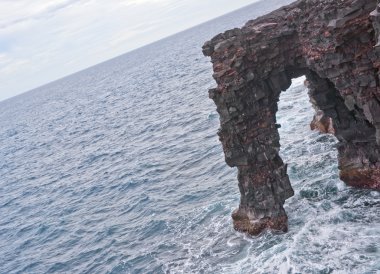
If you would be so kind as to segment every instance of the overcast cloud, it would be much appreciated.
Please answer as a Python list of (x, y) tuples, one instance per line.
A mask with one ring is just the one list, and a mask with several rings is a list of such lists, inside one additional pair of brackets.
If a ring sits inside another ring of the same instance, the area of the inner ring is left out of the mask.
[(118, 0), (0, 0), (0, 100), (10, 97), (122, 54), (129, 51), (236, 9), (257, 1), (255, 0)]

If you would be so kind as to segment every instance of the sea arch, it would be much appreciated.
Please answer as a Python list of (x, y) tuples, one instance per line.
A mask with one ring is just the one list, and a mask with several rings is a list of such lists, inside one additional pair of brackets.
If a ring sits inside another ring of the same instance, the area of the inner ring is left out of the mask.
[[(307, 79), (310, 99), (319, 114), (319, 122), (338, 138), (338, 158), (341, 179), (351, 186), (380, 189), (380, 87), (379, 81), (380, 53), (377, 46), (378, 28), (378, 5), (372, 0), (325, 1), (319, 0), (301, 0), (247, 23), (243, 28), (230, 30), (218, 35), (203, 46), (204, 55), (211, 57), (217, 88), (209, 90), (209, 94), (216, 104), (221, 126), (218, 134), (222, 143), (226, 161), (229, 166), (238, 168), (238, 179), (241, 196), (239, 208), (232, 214), (235, 230), (255, 235), (268, 228), (275, 230), (288, 231), (287, 216), (283, 207), (285, 200), (294, 195), (287, 173), (287, 167), (279, 155), (280, 145), (276, 115), (280, 93), (290, 87), (292, 79), (305, 75)], [(323, 125), (323, 121), (328, 121), (329, 125)]]

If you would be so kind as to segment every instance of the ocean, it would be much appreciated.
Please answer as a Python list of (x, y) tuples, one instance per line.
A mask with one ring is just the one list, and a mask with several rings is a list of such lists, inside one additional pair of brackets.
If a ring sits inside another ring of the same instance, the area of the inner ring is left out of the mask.
[(292, 1), (266, 0), (250, 6), (39, 88), (0, 103), (0, 273), (272, 273), (380, 273), (380, 192), (348, 188), (338, 177), (336, 142), (335, 137), (311, 131), (309, 125), (314, 113), (302, 78), (294, 79), (291, 88), (282, 93), (277, 117), (280, 128), (282, 157), (289, 166), (289, 176), (296, 194), (284, 205), (289, 217), (289, 232), (285, 234), (264, 233), (257, 237), (249, 237), (233, 230), (230, 214), (240, 204), (236, 169), (227, 167), (217, 134), (219, 119), (213, 103), (208, 97), (208, 89), (215, 87), (210, 60), (202, 55), (201, 47), (204, 42), (223, 30), (242, 26), (245, 22)]

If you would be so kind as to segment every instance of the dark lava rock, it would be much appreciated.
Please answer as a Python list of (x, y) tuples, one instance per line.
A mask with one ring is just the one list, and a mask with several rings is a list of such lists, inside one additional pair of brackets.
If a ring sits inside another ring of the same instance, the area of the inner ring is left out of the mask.
[(284, 201), (294, 194), (287, 173), (287, 168), (278, 153), (280, 148), (278, 129), (276, 122), (277, 103), (281, 92), (290, 87), (292, 78), (306, 75), (310, 99), (320, 116), (316, 115), (315, 128), (334, 134), (339, 141), (338, 156), (341, 179), (351, 186), (380, 190), (380, 81), (379, 77), (380, 59), (380, 4), (373, 0), (300, 0), (269, 14), (250, 21), (242, 29), (234, 29), (218, 35), (203, 46), (204, 55), (211, 56), (217, 88), (210, 90), (210, 97), (214, 100), (220, 117), (221, 127), (218, 134), (223, 145), (227, 165), (238, 167), (238, 176), (241, 199), (240, 205), (233, 215), (235, 229), (255, 235), (268, 228), (283, 231), (287, 231), (287, 217), (283, 207)]

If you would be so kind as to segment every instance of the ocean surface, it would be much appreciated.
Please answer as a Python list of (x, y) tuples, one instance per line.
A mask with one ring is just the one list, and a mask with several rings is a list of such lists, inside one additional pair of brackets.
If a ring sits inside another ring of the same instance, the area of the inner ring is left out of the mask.
[(289, 166), (289, 175), (296, 194), (285, 205), (289, 217), (289, 233), (280, 235), (267, 232), (253, 239), (233, 230), (230, 214), (240, 203), (235, 169), (227, 167), (216, 133), (219, 126), (219, 117), (206, 91), (214, 85), (210, 61), (201, 54), (202, 43), (223, 30), (242, 25), (246, 21), (291, 1), (266, 0), (50, 84), (0, 103), (0, 273), (297, 273), (380, 273), (380, 192), (349, 188), (339, 180), (334, 137), (310, 131), (309, 126), (313, 113), (302, 78), (295, 79), (291, 88), (282, 94), (278, 115), (282, 147), (281, 154)]

